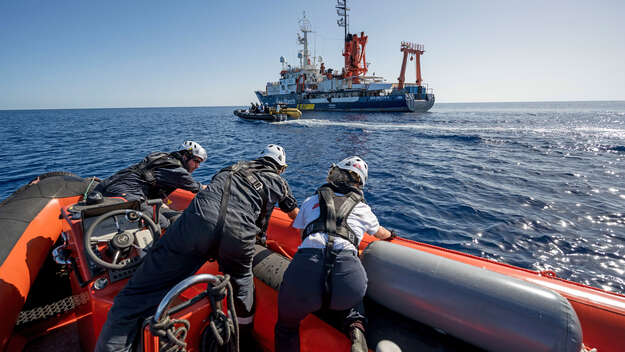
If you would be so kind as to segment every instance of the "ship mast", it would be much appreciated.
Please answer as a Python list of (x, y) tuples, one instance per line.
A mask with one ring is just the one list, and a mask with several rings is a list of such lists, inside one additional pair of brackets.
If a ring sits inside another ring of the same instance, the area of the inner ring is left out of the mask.
[(344, 38), (347, 39), (347, 35), (349, 30), (348, 27), (348, 18), (347, 11), (349, 11), (349, 8), (347, 6), (347, 0), (337, 0), (337, 4), (336, 9), (337, 9), (337, 13), (340, 17), (337, 21), (338, 26), (340, 27), (344, 27)]
[(349, 33), (348, 24), (348, 17), (347, 13), (349, 9), (347, 6), (347, 0), (337, 0), (337, 13), (340, 17), (337, 21), (338, 26), (345, 28), (344, 48), (343, 55), (345, 59), (342, 78), (349, 79), (353, 83), (360, 83), (360, 76), (366, 74), (368, 70), (367, 67), (365, 50), (368, 38), (362, 31), (360, 35)]
[(310, 58), (310, 54), (308, 48), (308, 33), (312, 32), (310, 21), (306, 17), (305, 11), (302, 18), (298, 22), (300, 26), (300, 30), (303, 34), (302, 38), (298, 33), (298, 42), (304, 46), (302, 53), (301, 51), (302, 57), (299, 58), (303, 60), (300, 62), (302, 69), (309, 69), (311, 64)]

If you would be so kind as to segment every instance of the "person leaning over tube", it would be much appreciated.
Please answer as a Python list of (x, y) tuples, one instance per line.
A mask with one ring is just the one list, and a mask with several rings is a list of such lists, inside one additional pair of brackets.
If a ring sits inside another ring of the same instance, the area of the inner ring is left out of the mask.
[[(153, 208), (147, 205), (144, 201), (151, 199), (166, 198), (168, 194), (178, 188), (198, 193), (204, 186), (192, 178), (191, 173), (199, 167), (202, 162), (206, 160), (207, 154), (205, 150), (199, 143), (192, 141), (184, 141), (179, 150), (169, 153), (157, 152), (149, 154), (140, 162), (121, 170), (98, 184), (94, 190), (107, 197), (122, 197), (130, 201), (139, 199), (142, 203), (141, 210), (153, 217)], [(164, 205), (160, 209), (163, 216), (159, 216), (159, 224), (163, 230), (170, 225), (170, 218), (179, 214)]]
[(253, 351), (256, 345), (252, 335), (254, 314), (254, 287), (252, 269), (252, 261), (255, 250), (256, 236), (266, 230), (275, 203), (294, 220), (299, 210), (286, 180), (281, 177), (287, 166), (285, 151), (280, 145), (270, 144), (264, 150), (259, 158), (251, 161), (241, 161), (218, 172), (204, 190), (199, 192), (178, 220), (173, 223), (168, 230), (144, 258), (142, 263), (124, 288), (116, 297), (97, 341), (96, 351), (130, 351), (143, 321), (155, 312), (156, 308), (167, 292), (179, 282), (193, 274), (209, 259), (217, 259), (221, 272), (230, 275), (234, 291), (234, 302), (239, 324), (241, 351)]
[(388, 239), (395, 235), (379, 224), (377, 218), (365, 202), (362, 190), (367, 180), (369, 166), (359, 157), (353, 156), (343, 160), (329, 169), (326, 183), (317, 190), (316, 194), (306, 199), (292, 225), (299, 230), (303, 240), (284, 274), (278, 297), (278, 319), (275, 329), (275, 352), (282, 352), (300, 351), (299, 325), (306, 315), (320, 309), (328, 309), (342, 312), (344, 329), (352, 342), (351, 352), (364, 352), (368, 350), (364, 334), (366, 321), (362, 302), (367, 286), (367, 276), (358, 256), (358, 246), (365, 232), (369, 233), (380, 239)]

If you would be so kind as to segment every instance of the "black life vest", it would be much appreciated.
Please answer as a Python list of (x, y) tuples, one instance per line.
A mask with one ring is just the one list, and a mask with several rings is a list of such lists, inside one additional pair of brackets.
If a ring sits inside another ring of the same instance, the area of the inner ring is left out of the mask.
[(156, 180), (154, 176), (153, 171), (158, 168), (173, 168), (182, 167), (182, 156), (176, 152), (172, 153), (156, 152), (147, 156), (140, 162), (118, 172), (102, 182), (98, 186), (98, 191), (105, 193), (108, 187), (118, 181), (131, 175), (135, 175), (149, 185), (149, 190), (147, 195), (148, 199), (164, 198), (175, 189), (166, 187), (157, 187)]
[[(357, 236), (347, 224), (347, 219), (357, 204), (365, 201), (361, 191), (355, 188), (341, 189), (331, 184), (325, 184), (318, 189), (316, 193), (318, 194), (320, 210), (320, 217), (308, 224), (304, 230), (302, 236), (302, 240), (313, 233), (322, 232), (327, 233), (329, 240), (333, 237), (340, 237), (347, 240), (357, 248), (359, 243)], [(341, 193), (345, 192), (344, 196), (337, 196), (336, 192)]]

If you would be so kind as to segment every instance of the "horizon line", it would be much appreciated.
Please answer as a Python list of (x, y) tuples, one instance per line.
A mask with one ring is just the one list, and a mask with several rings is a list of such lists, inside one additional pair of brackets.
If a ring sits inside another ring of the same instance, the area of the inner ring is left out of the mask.
[[(28, 108), (6, 109), (0, 109), (0, 111), (26, 111), (49, 110), (92, 110), (115, 109), (152, 109), (175, 108), (228, 108), (247, 106), (247, 104), (242, 105), (226, 105), (206, 106), (202, 105), (194, 106), (138, 106), (116, 107), (77, 107), (55, 108)], [(625, 100), (620, 100), (615, 100), (541, 100), (519, 101), (467, 101), (445, 102), (437, 102), (434, 104), (490, 104), (513, 103), (566, 103), (589, 102), (625, 102)]]

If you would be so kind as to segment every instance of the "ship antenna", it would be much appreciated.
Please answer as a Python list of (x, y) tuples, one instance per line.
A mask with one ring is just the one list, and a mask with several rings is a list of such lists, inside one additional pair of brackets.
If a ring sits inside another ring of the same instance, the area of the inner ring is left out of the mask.
[(340, 27), (344, 27), (344, 38), (347, 38), (348, 30), (349, 32), (348, 25), (348, 17), (347, 13), (350, 9), (347, 6), (347, 0), (337, 0), (337, 4), (336, 9), (337, 9), (337, 13), (340, 17), (337, 21), (338, 26)]
[(303, 38), (298, 35), (298, 42), (304, 46), (303, 53), (303, 57), (300, 59), (303, 59), (303, 64), (301, 64), (301, 67), (304, 68), (308, 65), (309, 58), (310, 56), (308, 48), (308, 33), (312, 33), (310, 21), (306, 17), (305, 10), (303, 16), (298, 22), (300, 26), (300, 31), (304, 34)]

